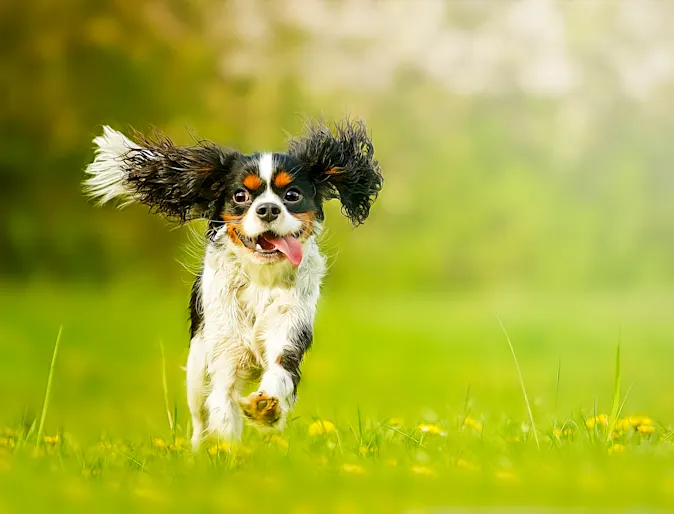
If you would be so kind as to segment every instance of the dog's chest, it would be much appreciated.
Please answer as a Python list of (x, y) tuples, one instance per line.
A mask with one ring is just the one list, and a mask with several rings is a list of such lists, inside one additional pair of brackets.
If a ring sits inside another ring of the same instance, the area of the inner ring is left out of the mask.
[(279, 306), (289, 303), (291, 299), (288, 289), (274, 284), (261, 284), (254, 281), (237, 267), (218, 258), (206, 259), (202, 275), (202, 300), (204, 319), (204, 336), (214, 354), (224, 350), (245, 349), (258, 356), (263, 354), (261, 335), (263, 328), (275, 324), (275, 320), (279, 315)]

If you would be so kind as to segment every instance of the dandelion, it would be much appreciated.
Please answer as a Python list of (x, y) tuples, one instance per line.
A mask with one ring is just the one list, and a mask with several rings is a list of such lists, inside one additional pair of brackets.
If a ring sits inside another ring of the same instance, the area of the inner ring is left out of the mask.
[(341, 471), (348, 473), (357, 474), (364, 474), (365, 472), (364, 468), (358, 465), (352, 464), (343, 464), (341, 467)]
[(432, 469), (428, 467), (419, 465), (415, 465), (410, 468), (410, 471), (414, 474), (422, 476), (433, 476), (434, 473)]
[(288, 449), (289, 445), (288, 441), (284, 438), (278, 434), (274, 434), (270, 439), (270, 441), (280, 448), (284, 449)]
[(57, 445), (60, 441), (60, 437), (58, 434), (54, 436), (44, 436), (44, 443), (52, 446)]
[(656, 430), (655, 426), (649, 425), (640, 425), (637, 427), (637, 431), (642, 434), (650, 434), (654, 433)]
[(168, 446), (167, 445), (163, 438), (153, 438), (152, 441), (152, 446), (158, 449), (164, 449)]
[(643, 416), (629, 416), (629, 417), (621, 419), (616, 422), (616, 429), (625, 432), (632, 428), (639, 430), (639, 427), (644, 426), (650, 426), (654, 423), (651, 418)]
[(169, 450), (178, 452), (182, 451), (188, 447), (186, 439), (181, 437), (177, 437), (179, 438), (176, 438), (174, 443), (170, 444), (168, 447)]
[(404, 422), (403, 418), (397, 417), (393, 417), (388, 420), (388, 425), (394, 427), (399, 427), (403, 426)]
[(417, 428), (423, 433), (427, 434), (438, 435), (444, 436), (447, 435), (441, 428), (436, 425), (430, 424), (420, 424)]
[(308, 434), (311, 436), (315, 436), (335, 432), (336, 428), (332, 422), (325, 420), (321, 420), (313, 422), (309, 425), (308, 430)]
[(589, 418), (586, 422), (587, 427), (591, 429), (595, 428), (595, 426), (600, 426), (609, 427), (609, 417), (605, 414), (601, 414), (597, 416)]
[(220, 453), (229, 453), (231, 450), (231, 446), (224, 442), (220, 442), (219, 444), (213, 445), (208, 448), (208, 452), (210, 456), (215, 456)]
[(0, 437), (0, 447), (7, 448), (12, 448), (16, 445), (13, 439), (9, 437)]
[(475, 430), (479, 432), (482, 431), (483, 426), (482, 423), (469, 416), (468, 416), (464, 419), (463, 426), (463, 427), (470, 428)]
[(360, 445), (359, 450), (360, 455), (365, 456), (374, 453), (374, 448), (372, 448), (365, 446), (361, 446)]
[(652, 425), (653, 423), (652, 419), (648, 417), (642, 416), (630, 416), (628, 419), (629, 423), (633, 426), (637, 427), (643, 425)]
[(623, 453), (625, 450), (625, 446), (621, 444), (614, 444), (608, 449), (608, 453), (610, 454)]
[(623, 418), (625, 419), (620, 419), (616, 421), (615, 428), (615, 430), (619, 432), (623, 432), (629, 429), (633, 426), (631, 423), (629, 418)]

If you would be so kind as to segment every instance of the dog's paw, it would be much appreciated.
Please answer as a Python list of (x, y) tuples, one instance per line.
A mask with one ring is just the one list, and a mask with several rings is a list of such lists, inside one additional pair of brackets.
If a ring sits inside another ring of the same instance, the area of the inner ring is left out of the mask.
[(242, 411), (247, 418), (257, 424), (265, 426), (273, 426), (281, 419), (282, 412), (279, 399), (275, 397), (267, 396), (264, 392), (260, 391), (251, 394), (239, 402)]

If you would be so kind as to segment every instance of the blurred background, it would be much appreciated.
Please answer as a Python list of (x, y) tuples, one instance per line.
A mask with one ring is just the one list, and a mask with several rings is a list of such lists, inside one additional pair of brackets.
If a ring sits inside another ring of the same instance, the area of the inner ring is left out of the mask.
[[(0, 4), (0, 112), (0, 394), (4, 399), (0, 423), (31, 414), (38, 407), (58, 325), (66, 326), (54, 401), (55, 421), (75, 431), (101, 432), (105, 427), (162, 426), (159, 339), (166, 345), (171, 389), (183, 409), (182, 370), (187, 348), (186, 300), (201, 237), (200, 226), (176, 229), (137, 205), (121, 211), (93, 206), (80, 193), (83, 170), (93, 157), (91, 141), (106, 123), (120, 130), (159, 127), (179, 143), (189, 144), (193, 134), (245, 151), (282, 150), (288, 134), (299, 134), (307, 117), (321, 115), (330, 120), (350, 115), (366, 119), (387, 182), (368, 222), (354, 231), (331, 204), (323, 246), (332, 263), (320, 307), (316, 346), (307, 363), (299, 412), (354, 410), (358, 405), (381, 415), (442, 416), (440, 406), (462, 406), (468, 389), (484, 413), (524, 412), (512, 363), (495, 315), (508, 326), (540, 406), (591, 409), (594, 401), (610, 400), (614, 346), (622, 339), (627, 380), (637, 380), (630, 402), (657, 415), (672, 414), (660, 391), (669, 378), (674, 332), (674, 219), (672, 208), (674, 145), (674, 3), (655, 0), (453, 0), (391, 1), (335, 0), (62, 1), (35, 0)], [(561, 389), (555, 392), (557, 370), (561, 369)]]

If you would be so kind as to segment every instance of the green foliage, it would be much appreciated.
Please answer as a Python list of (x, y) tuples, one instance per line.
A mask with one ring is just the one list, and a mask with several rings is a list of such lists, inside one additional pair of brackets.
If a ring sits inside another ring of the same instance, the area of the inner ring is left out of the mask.
[[(505, 288), (614, 288), (662, 287), (674, 281), (673, 220), (669, 213), (674, 147), (670, 143), (674, 97), (666, 90), (646, 100), (632, 100), (615, 86), (611, 70), (589, 66), (583, 95), (542, 98), (516, 91), (493, 95), (456, 96), (414, 69), (400, 68), (397, 79), (381, 91), (348, 88), (318, 91), (306, 86), (301, 76), (284, 73), (284, 64), (307, 36), (278, 22), (271, 25), (269, 64), (252, 78), (225, 72), (221, 62), (240, 45), (225, 25), (211, 23), (222, 5), (174, 0), (140, 8), (135, 2), (68, 2), (65, 6), (41, 0), (7, 3), (2, 8), (3, 44), (0, 53), (0, 96), (6, 103), (0, 111), (0, 247), (0, 273), (9, 279), (44, 278), (106, 282), (134, 272), (165, 283), (177, 279), (180, 268), (172, 260), (182, 256), (176, 248), (186, 237), (185, 230), (173, 231), (138, 207), (119, 212), (88, 205), (79, 191), (84, 167), (92, 159), (91, 140), (103, 124), (144, 129), (157, 125), (180, 143), (189, 143), (188, 131), (246, 151), (283, 148), (285, 134), (301, 131), (304, 116), (363, 116), (368, 122), (387, 181), (369, 223), (353, 233), (331, 206), (326, 247), (335, 258), (331, 287), (348, 288), (359, 285), (392, 291)], [(582, 23), (571, 16), (566, 22), (571, 39), (579, 41), (578, 63), (586, 57)], [(457, 9), (455, 23), (461, 26), (464, 9)]]

